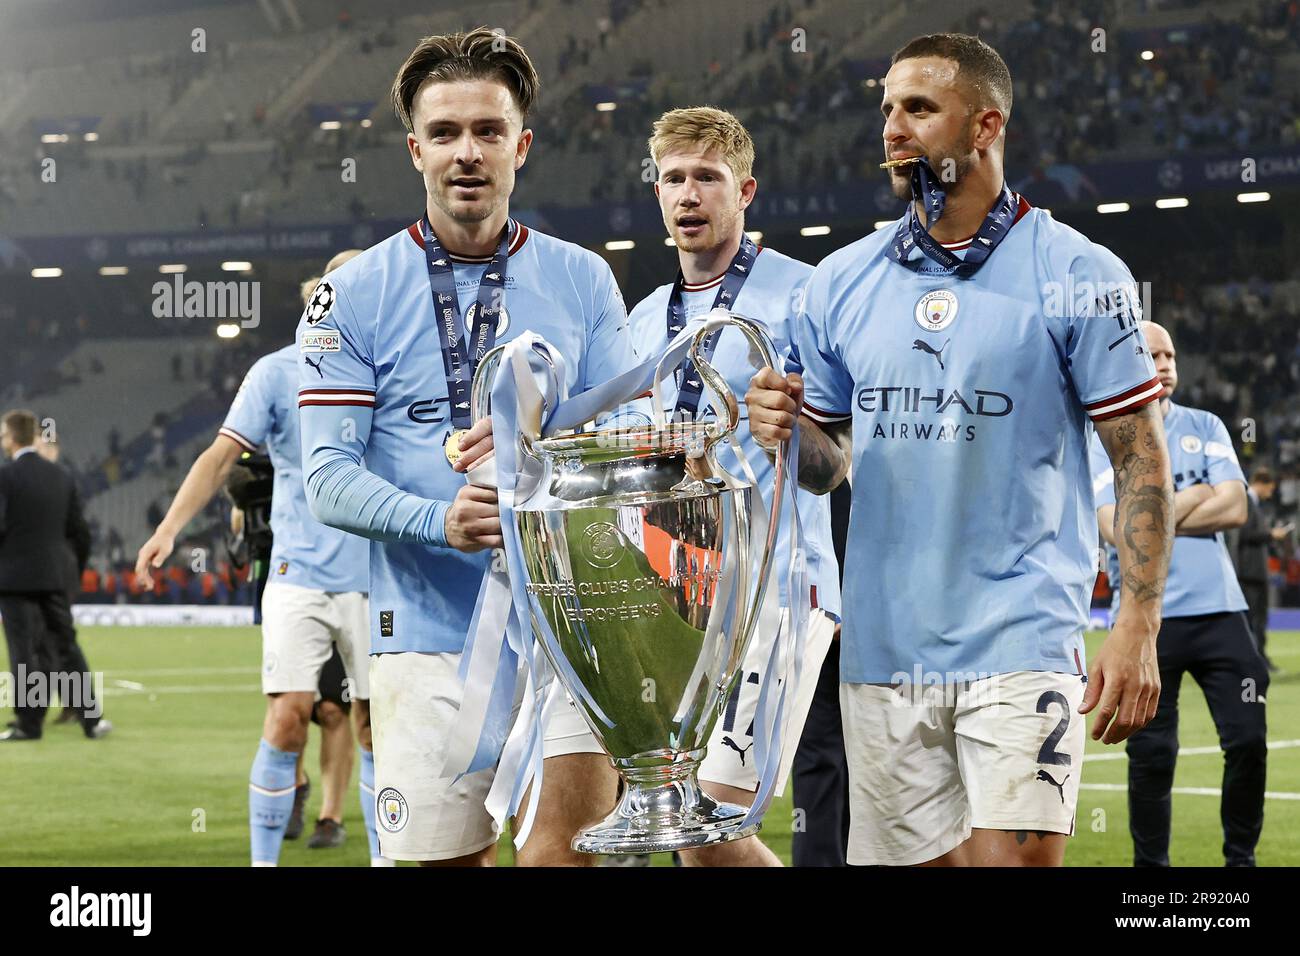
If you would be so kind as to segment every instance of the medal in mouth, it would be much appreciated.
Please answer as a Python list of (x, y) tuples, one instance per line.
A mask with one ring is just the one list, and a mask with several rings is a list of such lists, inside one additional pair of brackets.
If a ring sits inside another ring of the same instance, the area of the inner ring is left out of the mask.
[(879, 164), (879, 168), (884, 169), (889, 169), (919, 162), (924, 158), (921, 156), (907, 157), (889, 160)]

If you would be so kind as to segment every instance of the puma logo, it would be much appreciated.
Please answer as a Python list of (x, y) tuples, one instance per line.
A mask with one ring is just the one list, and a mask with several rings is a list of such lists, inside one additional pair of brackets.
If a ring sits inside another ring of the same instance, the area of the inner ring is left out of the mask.
[(915, 339), (913, 345), (913, 350), (922, 351), (935, 357), (941, 370), (946, 370), (942, 359), (942, 353), (949, 343), (950, 339), (945, 341), (944, 345), (937, 351), (928, 343), (919, 339)]
[(318, 372), (318, 374), (323, 380), (323, 372), (321, 368), (321, 363), (323, 359), (313, 362), (308, 356), (304, 356), (305, 363)]
[(1037, 779), (1048, 783), (1057, 789), (1063, 805), (1064, 799), (1063, 788), (1065, 783), (1069, 778), (1069, 774), (1059, 783), (1046, 771), (1040, 769), (1037, 773)]
[(753, 742), (748, 746), (742, 749), (730, 736), (725, 736), (720, 740), (725, 745), (737, 752), (740, 757), (741, 762), (743, 767), (745, 764), (745, 755), (748, 750), (753, 747)]

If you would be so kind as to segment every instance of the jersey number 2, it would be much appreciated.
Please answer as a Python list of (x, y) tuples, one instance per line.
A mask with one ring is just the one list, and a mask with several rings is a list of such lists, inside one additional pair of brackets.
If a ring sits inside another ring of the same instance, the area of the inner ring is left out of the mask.
[(1071, 764), (1070, 754), (1060, 752), (1055, 749), (1067, 730), (1070, 719), (1070, 707), (1067, 698), (1058, 691), (1046, 691), (1039, 698), (1036, 707), (1036, 713), (1045, 714), (1052, 703), (1058, 704), (1062, 712), (1061, 720), (1047, 737), (1039, 751), (1038, 760), (1040, 764), (1067, 766)]

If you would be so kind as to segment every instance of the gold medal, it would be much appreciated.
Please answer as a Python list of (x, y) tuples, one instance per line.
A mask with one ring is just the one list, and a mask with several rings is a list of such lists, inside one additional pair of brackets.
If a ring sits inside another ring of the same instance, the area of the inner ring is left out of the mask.
[(889, 160), (880, 164), (878, 168), (887, 169), (902, 166), (920, 161), (922, 157), (916, 156), (897, 159)]
[(454, 465), (462, 456), (462, 451), (460, 447), (460, 441), (467, 433), (469, 429), (454, 429), (449, 435), (443, 449), (449, 462)]

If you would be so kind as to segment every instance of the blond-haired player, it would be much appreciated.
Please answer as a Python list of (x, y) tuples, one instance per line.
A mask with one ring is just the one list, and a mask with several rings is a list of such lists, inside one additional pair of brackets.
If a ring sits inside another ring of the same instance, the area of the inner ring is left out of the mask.
[[(745, 211), (756, 194), (753, 141), (741, 122), (729, 112), (708, 106), (669, 110), (654, 125), (649, 147), (659, 173), (654, 188), (666, 229), (677, 248), (678, 268), (674, 280), (657, 288), (633, 309), (629, 319), (639, 354), (654, 353), (693, 318), (718, 306), (763, 323), (783, 356), (789, 350), (791, 322), (812, 267), (757, 243), (745, 234)], [(710, 741), (700, 775), (705, 790), (716, 799), (747, 806), (753, 802), (759, 781), (754, 758), (754, 715), (778, 621), (776, 614), (762, 618)], [(831, 541), (829, 501), (800, 490), (798, 509), (803, 528), (811, 613), (803, 671), (808, 688), (814, 685), (839, 612), (838, 570)], [(780, 866), (777, 856), (756, 836), (681, 853), (686, 865)], [(725, 376), (735, 396), (744, 396), (752, 373), (746, 340), (734, 329), (723, 330), (708, 360)], [(714, 415), (688, 361), (664, 389), (665, 410), (680, 420)], [(789, 607), (790, 597), (785, 591), (793, 516), (785, 514), (782, 521), (770, 586), (781, 586), (781, 607)], [(737, 434), (769, 502), (773, 484), (773, 464), (751, 438), (746, 421)], [(810, 697), (800, 694), (788, 736), (791, 752), (802, 727)]]

